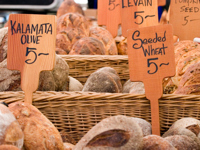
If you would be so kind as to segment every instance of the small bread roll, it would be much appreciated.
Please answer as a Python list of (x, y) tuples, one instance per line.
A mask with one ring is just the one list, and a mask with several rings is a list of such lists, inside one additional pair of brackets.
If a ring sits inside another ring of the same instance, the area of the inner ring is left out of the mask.
[(143, 150), (177, 150), (175, 147), (166, 140), (159, 136), (155, 135), (149, 135), (143, 138), (144, 142), (144, 145)]
[(0, 150), (21, 150), (15, 146), (11, 145), (0, 145)]
[(143, 136), (142, 131), (138, 124), (134, 122), (134, 120), (130, 117), (119, 115), (120, 116), (115, 116), (104, 119), (99, 123), (97, 124), (90, 130), (85, 135), (76, 145), (74, 149), (75, 150), (142, 150), (143, 146)]
[(5, 105), (1, 104), (0, 105), (0, 145), (4, 144), (13, 145), (19, 148), (20, 149), (22, 148), (24, 139), (24, 136), (21, 128), (15, 117)]
[(24, 148), (27, 150), (41, 150), (45, 149), (52, 150), (64, 150), (62, 139), (59, 132), (58, 131), (52, 123), (35, 107), (32, 105), (26, 103), (20, 102), (14, 102), (16, 103), (11, 103), (9, 106), (10, 111), (14, 114), (18, 121), (21, 126), (24, 133)]

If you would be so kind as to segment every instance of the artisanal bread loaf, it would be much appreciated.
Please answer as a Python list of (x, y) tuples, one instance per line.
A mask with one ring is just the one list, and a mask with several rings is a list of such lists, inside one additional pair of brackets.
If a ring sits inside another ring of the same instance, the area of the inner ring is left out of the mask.
[(197, 138), (197, 136), (200, 140), (200, 121), (194, 118), (193, 118), (187, 117), (189, 118), (183, 118), (179, 120), (178, 120), (174, 123), (172, 125), (167, 132), (164, 133), (163, 136), (164, 137), (175, 135), (184, 135), (188, 136), (193, 139)]
[(143, 138), (144, 145), (143, 150), (177, 150), (175, 147), (166, 140), (159, 136), (155, 135), (149, 135)]
[[(175, 43), (174, 49), (175, 53), (175, 57), (176, 71), (176, 75), (169, 80), (164, 84), (167, 85), (163, 88), (169, 93), (172, 93), (179, 87), (180, 83), (180, 81), (188, 68), (192, 65), (200, 61), (200, 46), (199, 44), (192, 41), (186, 40), (184, 41), (182, 41)], [(171, 83), (168, 83), (169, 82)]]
[(59, 19), (58, 17), (57, 24), (57, 34), (61, 31), (65, 31), (69, 29), (76, 28), (78, 28), (83, 31), (84, 34), (88, 36), (89, 34), (89, 24), (87, 20), (86, 21), (85, 17), (80, 14), (70, 13), (69, 13), (62, 15)]
[(56, 53), (59, 54), (62, 54), (64, 51), (65, 52), (64, 54), (69, 54), (70, 50), (71, 52), (72, 47), (76, 41), (77, 42), (80, 39), (84, 37), (86, 37), (86, 35), (81, 29), (77, 28), (68, 28), (68, 29), (61, 31), (56, 35), (56, 48), (57, 48), (61, 49), (63, 52), (61, 53), (60, 52), (60, 50), (58, 51), (56, 49)]
[(0, 150), (21, 150), (15, 146), (11, 145), (0, 145)]
[(92, 27), (91, 29), (90, 27), (89, 36), (91, 37), (99, 39), (103, 44), (105, 48), (106, 52), (105, 54), (108, 55), (117, 55), (118, 53), (115, 41), (113, 37), (109, 31), (101, 27)]
[(145, 94), (145, 90), (143, 82), (131, 82), (129, 78), (128, 82), (127, 80), (123, 86), (123, 93), (140, 94)]
[[(22, 148), (24, 139), (24, 135), (20, 126), (15, 117), (11, 112), (5, 105), (1, 104), (0, 105), (0, 145), (6, 144), (9, 145), (13, 145), (19, 148), (20, 149)], [(0, 148), (0, 149), (4, 149), (2, 148)]]
[(73, 1), (75, 0), (64, 0), (60, 6), (57, 11), (57, 18), (58, 18), (63, 15), (67, 13), (71, 13), (70, 12), (74, 13), (78, 13), (84, 15), (84, 13), (81, 6), (78, 4)]
[(97, 124), (90, 130), (84, 136), (75, 146), (74, 150), (142, 150), (143, 146), (143, 136), (142, 131), (138, 124), (134, 122), (134, 120), (129, 117), (118, 115), (120, 116), (115, 116), (104, 119), (99, 123)]
[(152, 134), (152, 131), (151, 124), (145, 120), (144, 119), (131, 117), (132, 118), (134, 122), (138, 124), (142, 130), (143, 134), (143, 136), (147, 136)]
[(178, 94), (190, 94), (199, 95), (200, 93), (200, 56), (199, 58), (199, 62), (192, 64), (187, 68), (185, 72), (182, 76), (178, 87), (176, 91), (173, 93)]
[(82, 91), (83, 87), (83, 85), (76, 79), (70, 76), (69, 77), (69, 82), (67, 87), (67, 91)]
[(71, 51), (70, 51), (69, 55), (80, 55), (78, 54), (83, 55), (104, 55), (105, 53), (105, 49), (102, 43), (102, 42), (95, 38), (91, 37), (85, 37), (83, 38), (82, 38), (76, 42), (73, 46)]
[(85, 84), (82, 91), (87, 92), (87, 91), (98, 92), (119, 93), (123, 92), (122, 91), (122, 86), (120, 80), (120, 79), (117, 73), (113, 68), (109, 67), (104, 67), (100, 69), (99, 69), (90, 75)]
[(0, 62), (1, 62), (5, 59), (7, 58), (7, 51), (8, 45), (7, 47), (8, 39), (8, 29), (6, 26), (5, 28), (1, 28), (0, 31)]
[(60, 134), (53, 124), (35, 107), (32, 105), (26, 103), (20, 102), (14, 102), (16, 103), (11, 103), (9, 106), (10, 111), (12, 112), (21, 126), (24, 134), (24, 146), (26, 150), (38, 150), (42, 149), (55, 150), (64, 150), (64, 148), (62, 140)]
[(185, 135), (173, 135), (175, 136), (170, 136), (165, 138), (165, 140), (169, 142), (172, 145), (178, 150), (196, 150), (200, 149), (200, 147), (199, 143), (198, 143), (194, 140), (191, 138)]

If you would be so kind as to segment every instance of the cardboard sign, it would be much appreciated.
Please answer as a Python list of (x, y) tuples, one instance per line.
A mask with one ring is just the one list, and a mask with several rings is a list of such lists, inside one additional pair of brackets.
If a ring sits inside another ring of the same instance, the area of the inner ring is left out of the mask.
[(127, 30), (130, 29), (134, 28), (151, 26), (158, 25), (158, 2), (155, 0), (140, 0), (134, 1), (126, 0), (122, 0), (122, 8), (121, 6), (122, 12), (122, 23), (121, 21), (122, 27), (122, 35), (125, 37), (127, 37)]
[(25, 94), (25, 102), (32, 103), (32, 93), (38, 88), (39, 78), (39, 73), (43, 70), (52, 70), (54, 66), (55, 56), (55, 45), (56, 29), (55, 16), (51, 15), (38, 15), (16, 14), (12, 14), (9, 16), (8, 27), (8, 45), (7, 68), (11, 70), (19, 70), (21, 73), (21, 87)]
[(170, 24), (172, 24), (174, 29), (174, 34), (179, 37), (180, 40), (192, 40), (196, 37), (199, 37), (200, 35), (199, 25), (200, 23), (200, 1), (194, 0), (181, 1), (177, 0), (173, 0), (170, 4)]
[(118, 27), (120, 23), (121, 25), (121, 0), (99, 0), (98, 3), (98, 24), (101, 25), (105, 25), (107, 26), (107, 30), (114, 36), (112, 37), (116, 37), (118, 33)]
[(157, 26), (147, 27), (128, 30), (128, 49), (129, 65), (130, 81), (142, 81), (145, 86), (145, 92), (146, 96), (151, 102), (152, 127), (153, 133), (154, 134), (160, 135), (159, 114), (159, 110), (158, 99), (162, 96), (163, 92), (162, 84), (163, 78), (175, 75), (175, 60), (173, 42), (173, 34), (171, 25), (159, 25)]

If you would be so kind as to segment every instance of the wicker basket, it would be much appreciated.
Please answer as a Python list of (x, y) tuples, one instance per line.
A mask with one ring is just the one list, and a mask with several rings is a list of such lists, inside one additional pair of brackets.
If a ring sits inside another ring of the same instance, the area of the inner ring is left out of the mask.
[(58, 55), (61, 57), (68, 63), (70, 70), (70, 75), (78, 80), (82, 83), (84, 84), (91, 73), (92, 73), (98, 69), (104, 67), (111, 67), (115, 69), (119, 75), (119, 76), (121, 80), (122, 84), (129, 79), (129, 75), (128, 56), (126, 55)]
[[(149, 100), (146, 99), (144, 95), (122, 94), (96, 93), (86, 93), (78, 92), (74, 93), (64, 92), (37, 92), (33, 94), (33, 103), (44, 115), (48, 117), (53, 124), (57, 127), (59, 131), (64, 131), (70, 135), (77, 141), (91, 128), (97, 123), (103, 119), (109, 116), (120, 115), (124, 115), (142, 118), (150, 122), (151, 122), (150, 104)], [(183, 117), (193, 117), (200, 120), (200, 96), (172, 95), (163, 95), (159, 102), (160, 109), (160, 113), (161, 133), (165, 132), (175, 121)], [(6, 103), (10, 103), (23, 100), (24, 96), (24, 92), (0, 92), (0, 101), (5, 101)]]

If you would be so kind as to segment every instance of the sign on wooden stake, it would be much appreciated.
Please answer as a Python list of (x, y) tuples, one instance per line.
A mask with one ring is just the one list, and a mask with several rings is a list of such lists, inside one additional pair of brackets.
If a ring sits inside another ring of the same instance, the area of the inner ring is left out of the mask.
[(52, 70), (54, 66), (55, 56), (55, 43), (56, 31), (55, 16), (51, 15), (39, 15), (17, 14), (12, 14), (9, 16), (8, 35), (8, 45), (7, 68), (11, 70), (19, 70), (21, 73), (21, 87), (25, 94), (25, 102), (32, 103), (32, 94), (38, 87), (39, 79), (39, 75), (42, 70)]
[(159, 106), (158, 99), (162, 96), (163, 92), (162, 84), (163, 78), (173, 76), (175, 75), (175, 60), (173, 42), (173, 34), (171, 25), (161, 25), (157, 26), (147, 27), (142, 28), (132, 29), (128, 30), (128, 49), (129, 65), (130, 81), (142, 81), (144, 84), (146, 97), (150, 100), (151, 104), (152, 128), (153, 134), (160, 135), (159, 114)]
[(130, 29), (134, 28), (151, 26), (158, 25), (158, 2), (155, 0), (144, 0), (138, 1), (122, 0), (122, 5), (121, 9), (122, 13), (122, 34), (124, 37), (127, 37), (127, 30)]
[(182, 1), (174, 0), (170, 2), (170, 16), (169, 21), (171, 25), (172, 23), (174, 30), (174, 34), (179, 37), (180, 40), (192, 40), (196, 37), (199, 37), (200, 35), (199, 25), (200, 23), (200, 1), (195, 0), (197, 1), (192, 0)]

